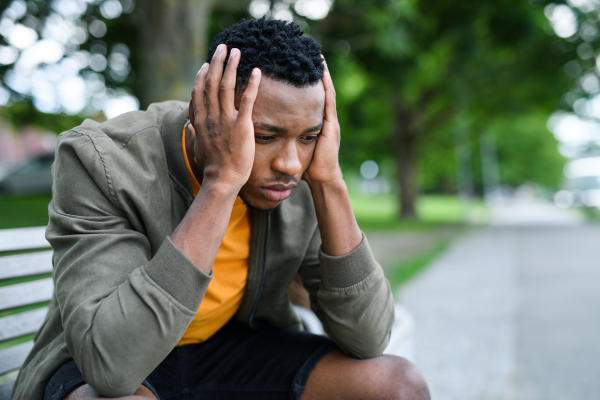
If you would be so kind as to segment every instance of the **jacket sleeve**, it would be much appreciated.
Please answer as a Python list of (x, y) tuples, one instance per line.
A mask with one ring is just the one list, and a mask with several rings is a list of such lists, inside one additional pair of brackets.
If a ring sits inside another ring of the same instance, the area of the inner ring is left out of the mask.
[(79, 368), (86, 382), (103, 396), (115, 397), (133, 394), (142, 382), (176, 345), (194, 317), (212, 276), (203, 273), (166, 237), (161, 246), (153, 251), (146, 236), (133, 228), (108, 195), (112, 185), (105, 172), (106, 165), (95, 148), (93, 138), (74, 132), (68, 132), (59, 137), (55, 163), (53, 167), (53, 198), (49, 208), (49, 222), (46, 235), (54, 250), (53, 254), (55, 295), (61, 314), (65, 340), (69, 351)]
[(361, 244), (351, 252), (345, 255), (335, 257), (325, 254), (322, 249), (318, 227), (314, 234), (299, 272), (310, 295), (312, 309), (320, 319), (326, 332), (345, 353), (356, 358), (371, 358), (381, 355), (387, 345), (394, 320), (394, 302), (389, 283), (385, 277), (381, 266), (375, 261), (364, 233)]

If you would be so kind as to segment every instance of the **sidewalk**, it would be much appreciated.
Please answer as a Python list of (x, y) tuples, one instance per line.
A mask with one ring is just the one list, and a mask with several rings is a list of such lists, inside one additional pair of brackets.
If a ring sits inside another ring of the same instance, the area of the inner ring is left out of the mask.
[(400, 291), (400, 301), (413, 313), (416, 323), (416, 363), (423, 370), (435, 400), (514, 400), (584, 400), (600, 398), (600, 317), (600, 270), (596, 247), (600, 240), (600, 226), (583, 224), (576, 214), (555, 208), (550, 204), (523, 201), (496, 206), (492, 211), (493, 219), (491, 227), (474, 230), (461, 238), (427, 270)]
[(400, 293), (400, 300), (412, 313), (415, 319), (416, 363), (422, 370), (430, 386), (433, 400), (468, 400), (507, 399), (512, 398), (512, 383), (514, 371), (514, 351), (516, 304), (515, 283), (516, 265), (515, 240), (505, 231), (494, 229), (482, 229), (474, 231), (460, 239), (426, 271), (402, 289)]

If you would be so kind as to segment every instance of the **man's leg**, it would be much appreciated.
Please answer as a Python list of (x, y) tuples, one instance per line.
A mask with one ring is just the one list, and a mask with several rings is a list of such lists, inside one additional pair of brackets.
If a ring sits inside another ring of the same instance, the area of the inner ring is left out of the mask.
[(420, 371), (414, 364), (400, 357), (386, 355), (372, 359), (358, 360), (347, 356), (338, 350), (334, 350), (322, 358), (317, 364), (309, 376), (301, 396), (302, 400), (324, 399), (333, 400), (340, 399), (349, 400), (356, 399), (415, 400), (430, 400), (430, 394), (426, 383)]
[[(73, 391), (67, 396), (65, 400), (86, 400), (107, 399), (99, 395), (92, 387), (87, 384), (84, 384)], [(157, 400), (156, 396), (147, 388), (145, 386), (141, 385), (133, 395), (129, 396), (115, 398), (114, 400)]]
[[(357, 360), (344, 355), (341, 351), (334, 350), (321, 360), (310, 374), (301, 397), (302, 400), (323, 399), (345, 399), (426, 400), (430, 399), (429, 391), (421, 373), (416, 366), (403, 358), (392, 356), (384, 356), (366, 360)], [(87, 384), (78, 388), (69, 395), (65, 400), (94, 400), (103, 398)], [(134, 395), (118, 398), (122, 400), (155, 400), (156, 398), (149, 389), (141, 385)]]
[[(46, 400), (54, 400), (58, 399), (65, 400), (86, 400), (105, 399), (105, 397), (100, 396), (93, 388), (86, 383), (74, 360), (70, 359), (57, 369), (47, 383), (43, 399)], [(157, 395), (154, 394), (154, 390), (148, 382), (144, 381), (132, 396), (119, 397), (118, 399), (125, 400), (157, 400)]]

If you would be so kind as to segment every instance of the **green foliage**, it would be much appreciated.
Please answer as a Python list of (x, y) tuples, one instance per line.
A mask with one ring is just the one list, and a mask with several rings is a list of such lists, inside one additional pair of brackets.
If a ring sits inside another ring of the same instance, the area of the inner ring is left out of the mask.
[[(543, 13), (544, 1), (502, 0), (483, 0), (475, 3), (465, 0), (337, 0), (333, 9), (323, 21), (301, 21), (302, 28), (323, 44), (323, 50), (336, 85), (338, 113), (343, 137), (340, 160), (344, 171), (356, 172), (363, 161), (372, 159), (385, 166), (398, 161), (397, 106), (400, 101), (410, 112), (413, 125), (419, 133), (415, 150), (421, 158), (417, 171), (423, 192), (451, 193), (456, 190), (456, 176), (453, 132), (456, 114), (463, 111), (468, 116), (475, 189), (481, 190), (479, 135), (493, 130), (498, 142), (502, 183), (513, 185), (535, 181), (554, 188), (560, 180), (563, 161), (557, 154), (553, 137), (543, 126), (544, 119), (559, 106), (559, 100), (572, 84), (560, 69), (572, 57), (575, 47), (563, 41), (557, 45), (557, 39), (543, 31), (548, 22)], [(93, 44), (105, 44), (109, 53), (117, 42), (129, 46), (132, 71), (124, 82), (115, 81), (109, 68), (102, 73), (108, 87), (123, 88), (139, 94), (136, 72), (143, 63), (141, 48), (148, 45), (139, 35), (136, 25), (139, 16), (136, 11), (110, 20), (102, 17), (96, 3), (90, 4), (82, 20), (88, 22), (98, 18), (108, 26), (107, 34), (100, 39), (91, 37), (79, 47), (88, 51)], [(51, 115), (37, 112), (29, 102), (18, 102), (1, 110), (0, 115), (18, 127), (31, 123), (58, 133), (79, 124), (83, 118), (77, 116)], [(215, 2), (208, 29), (208, 40), (243, 17), (248, 18), (247, 1), (232, 1)], [(42, 23), (50, 11), (49, 4), (35, 0), (38, 10), (35, 15)], [(394, 167), (384, 173), (394, 181)], [(0, 74), (13, 67), (0, 65)], [(539, 168), (527, 164), (533, 158)]]
[(490, 127), (491, 132), (496, 136), (497, 140), (501, 179), (503, 183), (514, 186), (518, 185), (525, 181), (533, 181), (552, 189), (558, 189), (562, 180), (562, 175), (565, 159), (558, 153), (556, 140), (548, 131), (546, 127), (547, 116), (543, 114), (530, 114), (517, 117), (511, 120), (507, 119), (498, 121)]
[(432, 132), (428, 140), (424, 141), (420, 150), (421, 156), (420, 178), (422, 190), (426, 193), (445, 193), (447, 194), (456, 192), (456, 161), (454, 151), (454, 141), (450, 126), (445, 129), (440, 129)]
[[(558, 189), (562, 181), (562, 173), (566, 159), (558, 153), (558, 142), (546, 128), (547, 114), (539, 111), (492, 120), (471, 130), (470, 138), (473, 172), (474, 188), (477, 193), (483, 193), (480, 142), (482, 134), (491, 134), (495, 139), (498, 151), (500, 182), (504, 185), (515, 187), (527, 182), (535, 182), (551, 189)], [(430, 140), (424, 142), (421, 150), (422, 164), (420, 175), (423, 190), (427, 193), (453, 193), (456, 189), (456, 163), (452, 133), (441, 130), (432, 133)]]
[(380, 95), (379, 84), (376, 78), (370, 75), (350, 56), (328, 58), (328, 66), (332, 73), (336, 87), (338, 116), (343, 137), (340, 153), (340, 160), (342, 169), (357, 169), (364, 160), (373, 159), (380, 163), (392, 158), (391, 145), (391, 137), (389, 133), (393, 126), (393, 112), (389, 98)]
[[(101, 2), (88, 2), (84, 13), (72, 21), (79, 28), (85, 30), (85, 40), (79, 44), (75, 44), (72, 37), (65, 46), (66, 51), (62, 59), (53, 65), (57, 65), (77, 50), (83, 50), (92, 54), (99, 53), (109, 59), (116, 45), (126, 45), (130, 54), (127, 58), (131, 65), (131, 70), (125, 77), (118, 74), (109, 66), (101, 71), (94, 71), (90, 65), (74, 72), (80, 75), (91, 74), (97, 74), (102, 81), (103, 86), (110, 91), (124, 91), (138, 96), (143, 89), (139, 84), (135, 73), (144, 61), (141, 57), (139, 50), (142, 46), (135, 26), (137, 15), (128, 10), (116, 18), (109, 19), (104, 17), (100, 12)], [(58, 133), (77, 125), (84, 119), (81, 115), (90, 115), (97, 116), (101, 111), (90, 107), (78, 115), (68, 115), (62, 111), (58, 114), (47, 114), (37, 110), (32, 103), (32, 93), (17, 93), (1, 82), (0, 85), (11, 91), (11, 99), (7, 106), (1, 108), (0, 116), (18, 129), (26, 125), (35, 125), (41, 128)], [(47, 38), (46, 25), (49, 20), (64, 19), (56, 11), (56, 5), (52, 1), (30, 0), (25, 15), (14, 22), (21, 23), (33, 28), (41, 39)], [(101, 21), (107, 28), (106, 33), (100, 38), (94, 37), (89, 30), (89, 25), (95, 21)], [(15, 63), (0, 64), (0, 78), (4, 78), (8, 72), (15, 69)], [(0, 14), (11, 4), (12, 0), (2, 0), (0, 4)], [(8, 45), (7, 40), (4, 36), (0, 36), (0, 45)], [(65, 28), (53, 26), (48, 30)], [(34, 79), (30, 75), (26, 78)]]
[(33, 125), (45, 130), (59, 134), (60, 133), (81, 124), (84, 118), (78, 115), (71, 115), (51, 114), (43, 113), (35, 109), (29, 100), (25, 100), (17, 102), (10, 106), (0, 108), (0, 116), (2, 119), (10, 122), (17, 131), (26, 126)]
[[(560, 70), (568, 58), (564, 55), (551, 53), (554, 38), (545, 33), (543, 26), (548, 22), (539, 3), (516, 0), (485, 0), (475, 5), (469, 1), (376, 0), (367, 2), (355, 0), (342, 0), (324, 21), (310, 23), (311, 33), (320, 38), (338, 91), (338, 112), (344, 138), (341, 157), (343, 168), (356, 170), (363, 160), (373, 159), (379, 162), (396, 158), (394, 132), (397, 125), (395, 104), (400, 101), (409, 111), (418, 134), (416, 150), (422, 159), (418, 170), (422, 189), (427, 192), (452, 192), (456, 190), (455, 147), (453, 135), (456, 115), (461, 111), (468, 119), (475, 190), (482, 191), (479, 145), (479, 136), (488, 131), (491, 125), (515, 124), (511, 132), (523, 132), (512, 144), (498, 140), (502, 184), (518, 185), (531, 180), (554, 188), (560, 180), (564, 162), (556, 150), (556, 141), (545, 128), (545, 120), (559, 105), (560, 98), (570, 85)], [(527, 161), (533, 157), (542, 168), (529, 168)], [(351, 53), (339, 51), (341, 41), (351, 48)], [(527, 152), (531, 155), (529, 159), (520, 155)], [(528, 149), (517, 148), (517, 142)]]

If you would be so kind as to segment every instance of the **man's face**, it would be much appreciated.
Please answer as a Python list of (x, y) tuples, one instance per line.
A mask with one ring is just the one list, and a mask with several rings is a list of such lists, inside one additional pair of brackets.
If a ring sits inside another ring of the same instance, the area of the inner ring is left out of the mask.
[[(252, 119), (254, 124), (255, 142), (255, 159), (249, 179), (239, 193), (246, 204), (256, 209), (267, 210), (277, 207), (291, 192), (300, 181), (303, 174), (311, 162), (315, 148), (317, 139), (323, 125), (325, 95), (322, 81), (302, 89), (267, 77), (262, 77), (258, 93), (253, 109)], [(239, 103), (239, 98), (236, 98), (236, 107)]]

